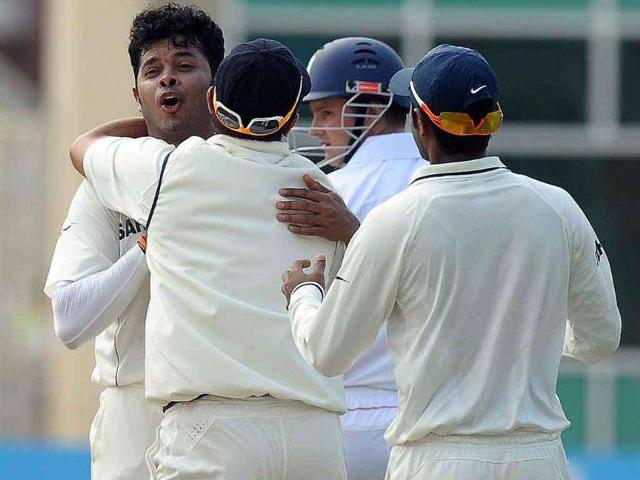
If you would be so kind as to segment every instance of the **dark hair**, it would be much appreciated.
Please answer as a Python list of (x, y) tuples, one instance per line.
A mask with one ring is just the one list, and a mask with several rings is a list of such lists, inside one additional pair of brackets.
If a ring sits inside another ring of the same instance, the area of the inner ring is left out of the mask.
[(261, 136), (253, 136), (234, 131), (224, 126), (214, 113), (212, 116), (214, 129), (216, 133), (230, 136), (235, 138), (267, 142), (272, 141), (281, 141), (283, 136), (283, 131), (289, 131), (292, 122), (297, 122), (297, 116), (295, 113), (284, 126), (279, 130), (269, 135)]
[[(393, 102), (384, 113), (380, 120), (385, 121), (387, 124), (396, 126), (397, 125), (404, 126), (406, 123), (406, 119), (409, 109), (404, 108), (394, 103)], [(358, 99), (358, 103), (365, 104), (372, 104), (377, 106), (382, 103), (386, 103), (387, 99), (381, 99), (381, 97), (376, 95), (363, 95)], [(366, 111), (366, 107), (352, 107), (357, 111), (355, 112), (364, 114)]]
[(165, 39), (172, 42), (174, 46), (179, 47), (195, 46), (202, 52), (207, 59), (211, 70), (212, 80), (224, 56), (224, 37), (221, 29), (205, 12), (194, 6), (185, 6), (171, 2), (160, 7), (144, 10), (134, 18), (130, 33), (128, 50), (136, 82), (142, 56), (154, 42)]
[(408, 111), (407, 109), (393, 103), (384, 114), (382, 118), (387, 124), (392, 125), (405, 126), (406, 122)]
[[(432, 126), (441, 151), (446, 154), (466, 154), (471, 155), (483, 153), (487, 148), (492, 135), (465, 136), (459, 136), (450, 134), (437, 127), (425, 114), (423, 118), (428, 120)], [(490, 99), (486, 99), (474, 103), (469, 106), (467, 112), (475, 122), (479, 122), (483, 118), (490, 112), (496, 109), (496, 103)]]

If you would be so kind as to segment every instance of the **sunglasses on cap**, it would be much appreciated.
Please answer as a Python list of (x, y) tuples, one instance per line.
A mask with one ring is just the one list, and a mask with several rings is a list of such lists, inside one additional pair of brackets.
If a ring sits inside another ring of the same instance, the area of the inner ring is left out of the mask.
[(246, 127), (243, 125), (241, 116), (217, 100), (217, 94), (215, 86), (214, 88), (214, 111), (218, 119), (223, 125), (231, 130), (248, 135), (257, 136), (264, 136), (272, 134), (278, 131), (288, 122), (295, 111), (299, 101), (302, 89), (303, 79), (301, 75), (300, 80), (300, 84), (297, 96), (289, 112), (284, 116), (277, 116), (257, 118), (253, 118)]
[(477, 124), (469, 114), (460, 112), (441, 112), (439, 116), (432, 112), (426, 103), (419, 96), (414, 86), (413, 81), (409, 81), (410, 89), (421, 110), (427, 115), (432, 122), (445, 132), (458, 136), (473, 136), (490, 135), (499, 129), (503, 122), (503, 113), (498, 103), (498, 110), (489, 113)]

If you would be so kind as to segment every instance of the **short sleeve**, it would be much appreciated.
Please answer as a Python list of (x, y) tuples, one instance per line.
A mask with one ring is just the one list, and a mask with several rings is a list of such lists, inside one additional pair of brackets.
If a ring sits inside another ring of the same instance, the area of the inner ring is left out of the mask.
[(94, 190), (88, 182), (84, 181), (80, 186), (74, 197), (63, 225), (55, 249), (44, 289), (45, 294), (51, 298), (61, 285), (79, 280), (85, 277), (107, 269), (119, 258), (119, 248), (118, 215), (102, 206), (98, 200)]
[(135, 139), (115, 137), (108, 137), (97, 141), (87, 150), (84, 160), (85, 175), (93, 187), (101, 203), (108, 208), (122, 213), (142, 224), (146, 224), (153, 202), (163, 162), (175, 148), (161, 140), (149, 137)]

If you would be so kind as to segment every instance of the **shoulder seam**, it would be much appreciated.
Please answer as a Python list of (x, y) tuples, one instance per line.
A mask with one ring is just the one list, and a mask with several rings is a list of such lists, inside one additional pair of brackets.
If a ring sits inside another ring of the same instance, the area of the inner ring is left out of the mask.
[(148, 231), (153, 216), (155, 211), (156, 205), (158, 200), (163, 178), (168, 161), (169, 158), (172, 152), (168, 152), (163, 161), (158, 182), (148, 218), (145, 226)]

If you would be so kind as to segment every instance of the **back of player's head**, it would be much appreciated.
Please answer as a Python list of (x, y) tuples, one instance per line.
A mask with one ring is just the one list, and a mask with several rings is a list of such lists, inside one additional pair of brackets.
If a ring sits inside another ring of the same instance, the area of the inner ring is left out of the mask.
[(310, 90), (311, 82), (305, 67), (286, 46), (274, 40), (261, 38), (236, 46), (222, 62), (215, 76), (212, 107), (215, 121), (225, 128), (221, 133), (258, 140), (278, 140), (286, 131), (285, 127), (290, 121), (295, 122), (298, 109), (302, 99)]
[(128, 50), (135, 78), (137, 78), (142, 56), (153, 43), (162, 40), (172, 41), (173, 45), (181, 47), (190, 46), (198, 48), (208, 60), (213, 78), (224, 56), (224, 39), (222, 31), (215, 21), (211, 19), (207, 13), (194, 6), (185, 6), (171, 2), (159, 7), (145, 10), (136, 16), (131, 27)]
[(475, 50), (463, 47), (448, 45), (439, 45), (424, 56), (415, 67), (403, 69), (393, 76), (390, 87), (395, 95), (409, 98), (413, 104), (431, 123), (441, 148), (446, 153), (464, 153), (486, 149), (490, 136), (502, 126), (503, 114), (498, 102), (499, 92), (496, 76), (488, 62)]

